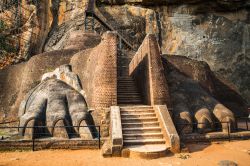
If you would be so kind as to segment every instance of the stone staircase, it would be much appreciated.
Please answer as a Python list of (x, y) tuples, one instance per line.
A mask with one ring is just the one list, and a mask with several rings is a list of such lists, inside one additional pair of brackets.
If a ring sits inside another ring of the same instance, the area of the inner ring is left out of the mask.
[(131, 77), (127, 76), (121, 76), (123, 77), (118, 77), (118, 95), (117, 97), (119, 106), (120, 105), (133, 104), (138, 105), (136, 104), (141, 104), (143, 103), (141, 97), (141, 96), (135, 84), (133, 79)]
[(121, 107), (121, 118), (123, 138), (123, 143), (124, 149), (130, 150), (130, 156), (139, 156), (145, 158), (157, 158), (165, 155), (168, 150), (165, 139), (163, 135), (159, 120), (156, 115), (155, 110), (150, 106), (144, 106), (127, 106)]
[(128, 67), (131, 60), (132, 59), (130, 53), (124, 50), (119, 50), (118, 57), (118, 72), (117, 97), (118, 105), (142, 105), (143, 103), (143, 101), (140, 93), (132, 77), (129, 76), (129, 71)]

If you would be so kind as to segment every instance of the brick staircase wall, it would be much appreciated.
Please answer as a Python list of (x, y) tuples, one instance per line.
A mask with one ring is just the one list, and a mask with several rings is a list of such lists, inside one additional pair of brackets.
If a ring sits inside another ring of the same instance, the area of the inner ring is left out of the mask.
[(155, 35), (151, 34), (148, 34), (145, 38), (142, 44), (134, 56), (132, 60), (129, 65), (129, 75), (133, 77), (136, 82), (137, 86), (140, 87), (140, 90), (144, 97), (144, 103), (146, 103), (152, 105), (162, 105), (167, 104), (168, 107), (171, 108), (171, 104), (170, 100), (168, 87), (166, 79), (164, 73), (164, 69), (162, 64), (160, 52), (157, 40), (156, 39)]
[(95, 48), (88, 49), (81, 51), (73, 56), (70, 63), (72, 65), (72, 69), (79, 77), (83, 91), (85, 92), (85, 98), (88, 104), (88, 108), (92, 110), (92, 114), (95, 124), (101, 126), (101, 136), (106, 138), (109, 134), (110, 118), (109, 119), (110, 111), (110, 106), (117, 105), (117, 33), (108, 31), (103, 34), (101, 38), (101, 42)]
[(117, 105), (117, 33), (108, 31), (102, 36), (102, 40), (100, 44), (91, 51), (89, 57), (87, 66), (84, 70), (89, 73), (84, 77), (83, 82), (88, 82), (88, 86), (83, 86), (87, 96), (86, 98), (89, 106), (96, 109), (101, 108), (107, 108), (113, 105)]

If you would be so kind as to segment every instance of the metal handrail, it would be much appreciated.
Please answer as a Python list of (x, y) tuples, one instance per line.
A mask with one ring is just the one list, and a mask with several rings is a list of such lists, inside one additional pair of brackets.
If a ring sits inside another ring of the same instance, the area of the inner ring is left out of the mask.
[[(85, 22), (88, 16), (90, 16), (94, 18), (99, 22), (106, 28), (112, 31), (116, 31), (115, 30), (112, 26), (105, 22), (102, 18), (98, 16), (94, 10), (94, 9), (96, 5), (96, 0), (89, 0), (87, 3), (85, 10)], [(121, 41), (131, 49), (133, 50), (135, 49), (132, 44), (128, 41), (118, 32), (117, 33), (120, 41)]]
[[(182, 132), (185, 127), (190, 126), (194, 129), (193, 130), (197, 129), (197, 125), (202, 124), (208, 124), (206, 123), (198, 122), (195, 122), (191, 123), (175, 123), (175, 126), (180, 127), (182, 128), (178, 130), (178, 132)], [(235, 118), (235, 123), (234, 127), (236, 131), (239, 131), (238, 123), (241, 119), (245, 121), (246, 129), (248, 132), (249, 130), (249, 129), (248, 125), (250, 121), (250, 118), (246, 117), (237, 117), (239, 118)], [(227, 129), (228, 139), (230, 142), (231, 138), (230, 133), (231, 132), (230, 128), (230, 124), (232, 123), (228, 122), (225, 122), (221, 121), (219, 122), (213, 122), (209, 124), (214, 125), (228, 124), (227, 125)], [(217, 131), (221, 129), (223, 128), (217, 128)]]
[[(19, 132), (19, 129), (29, 129), (29, 128), (33, 129), (34, 132), (35, 130), (36, 129), (40, 129), (51, 128), (55, 129), (56, 128), (76, 128), (80, 129), (82, 127), (86, 127), (91, 128), (91, 127), (96, 129), (97, 127), (98, 131), (96, 132), (92, 132), (94, 131), (90, 132), (93, 133), (91, 134), (98, 133), (97, 137), (98, 139), (98, 147), (100, 150), (101, 146), (101, 127), (98, 125), (80, 125), (76, 126), (72, 125), (73, 126), (35, 126), (31, 127), (29, 126), (25, 127), (15, 126), (4, 126), (6, 127), (0, 126), (0, 129), (18, 129)], [(32, 150), (35, 151), (35, 143), (36, 139), (39, 139), (35, 137), (37, 135), (42, 136), (40, 135), (44, 135), (48, 136), (50, 134), (46, 133), (39, 133), (33, 132), (35, 133), (32, 133)], [(67, 133), (70, 135), (70, 134), (74, 135), (72, 134), (78, 134), (74, 132), (71, 133)]]

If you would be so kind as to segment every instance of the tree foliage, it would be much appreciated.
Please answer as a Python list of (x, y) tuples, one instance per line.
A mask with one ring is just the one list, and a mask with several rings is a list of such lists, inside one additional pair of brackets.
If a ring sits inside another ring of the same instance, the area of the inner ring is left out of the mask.
[(0, 52), (12, 52), (12, 53), (17, 51), (16, 47), (15, 47), (13, 43), (12, 45), (9, 41), (9, 38), (11, 37), (6, 37), (3, 32), (7, 29), (7, 27), (4, 21), (2, 20), (0, 20)]

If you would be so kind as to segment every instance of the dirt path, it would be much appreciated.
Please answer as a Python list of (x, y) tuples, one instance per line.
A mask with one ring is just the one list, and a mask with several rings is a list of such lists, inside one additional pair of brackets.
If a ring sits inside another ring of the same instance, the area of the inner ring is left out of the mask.
[(163, 158), (151, 160), (124, 158), (104, 158), (100, 156), (100, 151), (96, 150), (51, 150), (31, 152), (32, 151), (24, 152), (0, 152), (0, 166), (10, 166), (14, 165), (21, 166), (34, 166), (38, 165), (45, 166), (107, 166), (146, 166), (176, 166), (180, 165), (191, 166), (211, 166), (218, 165), (218, 162), (222, 160), (230, 160), (235, 162), (241, 166), (245, 166), (250, 165), (250, 140), (245, 141), (224, 142), (219, 144), (214, 143), (212, 144), (189, 144), (190, 152), (188, 155), (191, 157), (187, 159), (181, 159), (180, 156), (181, 154), (172, 155)]

